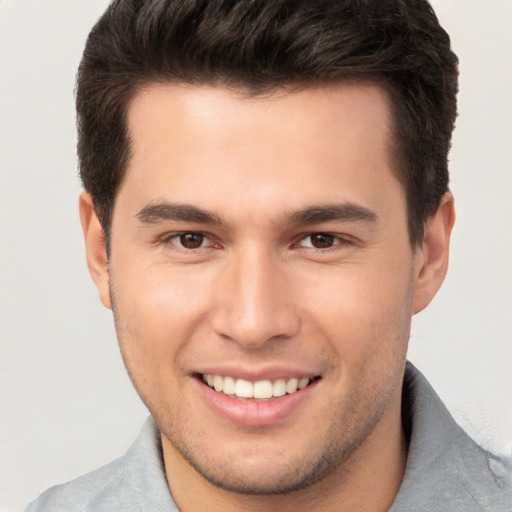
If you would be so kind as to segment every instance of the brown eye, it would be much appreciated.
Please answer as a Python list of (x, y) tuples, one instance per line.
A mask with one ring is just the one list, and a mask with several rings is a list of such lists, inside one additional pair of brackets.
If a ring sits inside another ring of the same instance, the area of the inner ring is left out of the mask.
[(196, 249), (202, 246), (205, 239), (205, 236), (199, 233), (195, 233), (189, 232), (191, 233), (183, 233), (179, 235), (179, 241), (182, 246), (187, 249)]
[(321, 233), (310, 235), (310, 240), (311, 246), (318, 249), (322, 249), (329, 248), (333, 246), (336, 238), (332, 235)]

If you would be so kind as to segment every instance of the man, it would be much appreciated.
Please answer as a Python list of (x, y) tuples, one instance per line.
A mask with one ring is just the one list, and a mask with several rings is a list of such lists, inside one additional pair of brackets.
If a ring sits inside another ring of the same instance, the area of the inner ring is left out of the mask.
[(85, 191), (79, 200), (89, 268), (103, 304), (112, 310), (124, 362), (137, 391), (152, 414), (129, 453), (108, 466), (43, 494), (28, 510), (356, 510), (375, 511), (444, 510), (448, 511), (511, 510), (510, 488), (502, 462), (475, 445), (455, 423), (421, 374), (406, 361), (411, 316), (426, 307), (441, 285), (446, 273), (450, 235), (454, 220), (453, 199), (448, 189), (447, 156), (456, 112), (457, 62), (446, 35), (427, 2), (373, 1), (141, 1), (114, 1), (91, 33), (79, 71), (77, 93), (80, 168)]

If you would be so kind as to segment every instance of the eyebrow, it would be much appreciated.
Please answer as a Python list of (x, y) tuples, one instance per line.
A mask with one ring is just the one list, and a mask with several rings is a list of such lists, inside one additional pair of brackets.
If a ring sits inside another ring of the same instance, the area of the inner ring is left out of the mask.
[[(348, 202), (339, 204), (316, 205), (295, 211), (285, 216), (283, 224), (294, 225), (308, 225), (329, 222), (366, 222), (375, 223), (377, 219), (377, 214), (369, 208)], [(227, 225), (220, 216), (211, 211), (187, 204), (164, 202), (147, 204), (136, 216), (143, 224), (153, 224), (163, 221), (189, 222), (210, 225)]]
[(346, 202), (348, 203), (320, 205), (309, 207), (292, 213), (287, 219), (288, 223), (293, 224), (313, 224), (327, 222), (341, 222), (360, 221), (372, 223), (376, 222), (378, 218), (376, 213), (370, 209), (354, 203)]
[(143, 224), (154, 224), (161, 221), (173, 221), (190, 222), (202, 224), (215, 225), (223, 224), (222, 219), (213, 212), (190, 205), (177, 203), (161, 202), (162, 203), (149, 204), (142, 209), (136, 216)]

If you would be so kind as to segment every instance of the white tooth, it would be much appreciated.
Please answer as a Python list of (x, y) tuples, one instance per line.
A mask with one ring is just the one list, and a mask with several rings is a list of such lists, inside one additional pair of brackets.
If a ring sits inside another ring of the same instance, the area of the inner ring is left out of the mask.
[(310, 379), (306, 377), (305, 378), (301, 378), (298, 382), (298, 389), (302, 389), (306, 387), (309, 383)]
[(270, 380), (265, 380), (261, 381), (254, 382), (254, 398), (260, 399), (271, 398), (273, 394), (273, 388), (272, 384)]
[(239, 378), (236, 382), (235, 389), (235, 393), (237, 397), (244, 398), (252, 398), (253, 396), (253, 384), (249, 381), (244, 380)]
[(219, 392), (223, 390), (223, 383), (224, 379), (220, 376), (216, 375), (213, 378), (213, 385), (216, 391)]
[(226, 394), (230, 395), (234, 395), (235, 393), (235, 380), (231, 377), (226, 377), (224, 378), (223, 387), (223, 392)]
[(296, 378), (291, 378), (286, 384), (286, 392), (289, 394), (291, 394), (297, 391), (298, 385), (298, 379)]
[(209, 374), (205, 375), (205, 376), (207, 384), (211, 387), (213, 387), (213, 383), (214, 379), (213, 380), (213, 376), (214, 375)]
[(272, 394), (274, 397), (278, 397), (283, 396), (286, 394), (286, 381), (283, 379), (278, 379), (273, 383), (272, 390)]

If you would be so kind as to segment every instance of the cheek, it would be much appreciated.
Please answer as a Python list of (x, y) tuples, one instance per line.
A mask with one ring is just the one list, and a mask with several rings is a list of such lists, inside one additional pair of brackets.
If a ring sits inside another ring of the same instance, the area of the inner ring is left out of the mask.
[(185, 320), (201, 308), (205, 301), (205, 292), (208, 287), (200, 273), (195, 273), (186, 267), (176, 269), (164, 264), (137, 265), (126, 262), (125, 264), (114, 266), (112, 274), (113, 290), (116, 297), (123, 306), (125, 313), (149, 323), (146, 327), (161, 325), (173, 325), (178, 328), (181, 320)]
[[(136, 257), (125, 262), (119, 258), (116, 265), (112, 265), (114, 312), (116, 320), (116, 329), (125, 364), (138, 388), (150, 386), (154, 390), (145, 394), (158, 395), (167, 382), (174, 386), (183, 385), (180, 377), (187, 362), (203, 350), (205, 340), (212, 340), (210, 325), (211, 312), (215, 304), (218, 283), (213, 269), (204, 268), (200, 269), (193, 265), (184, 265), (177, 268), (164, 263), (146, 263), (141, 259), (137, 262)], [(138, 262), (138, 268), (133, 271)]]
[(179, 354), (199, 324), (205, 309), (204, 289), (185, 275), (180, 275), (162, 266), (140, 267), (135, 270), (133, 266), (124, 261), (119, 261), (111, 266), (111, 291), (116, 327), (120, 345), (127, 363), (141, 367), (151, 366), (152, 372), (171, 371)]
[[(382, 359), (387, 360), (399, 351), (402, 355), (407, 343), (410, 324), (411, 294), (411, 286), (410, 279), (403, 266), (400, 271), (389, 266), (382, 267), (372, 265), (368, 266), (341, 267), (327, 275), (310, 281), (306, 286), (307, 292), (303, 300), (308, 300), (311, 307), (305, 314), (311, 315), (313, 321), (323, 332), (326, 339), (332, 340), (333, 347), (339, 355), (342, 362), (359, 365), (371, 359)], [(411, 265), (404, 261), (401, 265)]]

